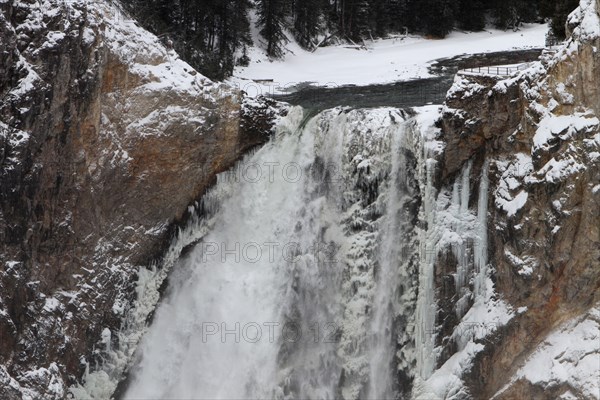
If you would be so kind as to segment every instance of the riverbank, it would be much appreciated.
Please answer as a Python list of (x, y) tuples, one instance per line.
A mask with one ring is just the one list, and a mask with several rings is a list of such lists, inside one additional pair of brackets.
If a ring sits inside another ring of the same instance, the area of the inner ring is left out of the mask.
[(526, 24), (517, 32), (491, 29), (477, 33), (452, 32), (446, 39), (435, 40), (411, 36), (371, 41), (366, 42), (366, 48), (360, 49), (344, 45), (324, 47), (311, 52), (302, 49), (293, 41), (288, 46), (289, 51), (283, 61), (269, 61), (257, 46), (252, 48), (249, 55), (252, 61), (248, 67), (237, 67), (228, 82), (247, 92), (250, 96), (287, 93), (297, 90), (304, 84), (309, 83), (316, 86), (332, 88), (349, 85), (365, 86), (428, 78), (434, 76), (430, 68), (435, 59), (450, 58), (465, 54), (485, 53), (527, 49), (544, 47), (546, 33), (549, 27), (545, 24)]

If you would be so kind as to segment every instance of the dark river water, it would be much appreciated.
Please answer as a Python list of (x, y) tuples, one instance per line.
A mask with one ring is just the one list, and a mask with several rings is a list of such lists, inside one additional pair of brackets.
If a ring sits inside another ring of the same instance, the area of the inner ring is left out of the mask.
[(416, 107), (431, 104), (440, 104), (444, 102), (446, 94), (453, 82), (455, 74), (462, 69), (496, 65), (518, 64), (537, 60), (543, 49), (532, 49), (497, 52), (457, 56), (452, 58), (438, 59), (429, 68), (434, 77), (393, 83), (362, 86), (355, 86), (351, 85), (332, 88), (328, 88), (313, 86), (308, 83), (302, 88), (289, 94), (279, 95), (272, 95), (273, 98), (309, 109), (318, 111), (339, 106), (348, 106), (354, 108), (368, 108), (386, 106), (401, 108)]

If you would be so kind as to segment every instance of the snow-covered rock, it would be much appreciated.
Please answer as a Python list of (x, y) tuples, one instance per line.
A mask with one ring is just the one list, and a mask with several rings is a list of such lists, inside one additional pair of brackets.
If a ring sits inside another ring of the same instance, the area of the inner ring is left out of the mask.
[[(600, 183), (600, 97), (598, 87), (600, 28), (597, 0), (582, 0), (579, 7), (569, 18), (570, 39), (555, 52), (542, 55), (541, 60), (515, 76), (502, 80), (467, 75), (457, 78), (448, 96), (441, 123), (446, 144), (441, 182), (460, 182), (469, 162), (474, 166), (468, 181), (477, 182), (489, 163), (488, 252), (494, 295), (485, 305), (500, 300), (507, 305), (511, 317), (500, 324), (483, 339), (473, 338), (461, 346), (446, 325), (459, 327), (466, 319), (450, 315), (465, 305), (443, 294), (447, 292), (445, 285), (440, 288), (438, 325), (443, 337), (438, 341), (441, 354), (447, 354), (429, 380), (422, 376), (415, 384), (415, 395), (457, 399), (468, 398), (600, 398), (597, 381), (600, 371), (598, 356), (597, 307), (600, 264), (600, 198), (596, 189)], [(471, 348), (472, 356), (463, 361), (461, 348)], [(475, 308), (479, 298), (475, 295), (470, 301)], [(448, 265), (439, 265), (440, 271), (448, 271)], [(470, 209), (478, 207), (469, 200)], [(460, 368), (453, 367), (460, 358)]]

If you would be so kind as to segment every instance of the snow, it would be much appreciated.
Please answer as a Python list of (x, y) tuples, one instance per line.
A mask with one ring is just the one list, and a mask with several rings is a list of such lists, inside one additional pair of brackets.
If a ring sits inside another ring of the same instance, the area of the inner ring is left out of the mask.
[(28, 63), (22, 57), (18, 64), (18, 68), (23, 68), (27, 70), (27, 75), (19, 80), (18, 85), (13, 89), (9, 92), (9, 96), (12, 96), (16, 98), (24, 96), (28, 93), (35, 89), (36, 85), (37, 85), (41, 82), (41, 78), (39, 76), (34, 70), (32, 66)]
[(435, 127), (436, 122), (441, 117), (442, 107), (438, 105), (430, 105), (416, 108), (417, 114), (414, 118), (418, 128), (416, 129), (422, 137), (420, 141), (424, 147), (425, 154), (422, 155), (424, 159), (429, 159), (442, 154), (445, 147), (445, 142), (440, 139), (441, 133), (440, 129)]
[(530, 276), (538, 265), (538, 263), (536, 259), (530, 256), (525, 256), (523, 259), (513, 254), (510, 250), (505, 248), (504, 253), (506, 258), (513, 267), (517, 269), (517, 273), (522, 276)]
[[(548, 29), (547, 24), (527, 24), (517, 32), (491, 29), (475, 33), (452, 32), (445, 40), (433, 40), (411, 36), (371, 41), (367, 42), (367, 50), (359, 50), (342, 45), (319, 48), (313, 52), (303, 50), (294, 41), (288, 45), (289, 52), (283, 61), (269, 61), (258, 48), (252, 48), (249, 55), (252, 60), (248, 67), (236, 67), (233, 78), (228, 81), (251, 95), (282, 92), (301, 83), (308, 82), (321, 86), (332, 87), (343, 85), (365, 85), (423, 78), (432, 76), (428, 69), (433, 60), (465, 54), (501, 51), (545, 46), (545, 36)], [(266, 80), (271, 78), (273, 82), (256, 83), (251, 80)]]
[(529, 178), (529, 182), (539, 182), (544, 181), (550, 183), (554, 183), (564, 181), (569, 177), (587, 168), (585, 165), (575, 160), (575, 159), (572, 155), (568, 155), (563, 158), (558, 159), (554, 157), (545, 164), (540, 170), (535, 173), (536, 177)]
[(513, 216), (526, 204), (528, 197), (528, 193), (522, 189), (511, 201), (501, 201), (499, 204), (500, 208), (501, 208), (506, 212), (509, 217)]
[(524, 153), (516, 153), (511, 160), (503, 161), (497, 160), (496, 165), (501, 175), (498, 185), (494, 193), (495, 203), (496, 207), (504, 211), (510, 217), (514, 216), (526, 204), (528, 197), (528, 193), (524, 190), (519, 190), (523, 185), (523, 178), (529, 175), (533, 169), (532, 160), (530, 156)]
[(600, 310), (597, 306), (589, 312), (587, 316), (569, 321), (547, 336), (542, 343), (524, 363), (507, 386), (500, 391), (504, 391), (508, 386), (518, 380), (523, 379), (546, 388), (551, 388), (561, 384), (566, 384), (582, 396), (576, 398), (600, 399)]
[(477, 94), (487, 88), (464, 77), (462, 73), (455, 76), (453, 85), (452, 85), (447, 94), (447, 98), (456, 97), (458, 93), (462, 93), (461, 99), (465, 99), (472, 96)]
[[(453, 333), (453, 337), (457, 344), (459, 350), (454, 354), (440, 367), (435, 370), (431, 376), (426, 379), (416, 377), (412, 398), (416, 400), (455, 399), (469, 398), (460, 395), (464, 395), (464, 384), (461, 378), (465, 372), (469, 371), (475, 356), (484, 349), (485, 338), (512, 319), (515, 313), (504, 301), (495, 299), (493, 284), (490, 278), (486, 276), (486, 284), (487, 288), (483, 296), (478, 297), (475, 302), (456, 327)], [(523, 312), (522, 307), (519, 312)]]
[(48, 312), (52, 312), (58, 308), (60, 307), (60, 302), (56, 298), (50, 297), (45, 299), (45, 301), (44, 310)]
[(573, 36), (581, 41), (593, 40), (600, 37), (600, 18), (598, 13), (596, 0), (581, 0), (579, 8), (569, 15), (568, 20), (568, 24), (572, 26), (576, 24), (578, 25), (573, 31)]
[[(556, 85), (556, 92), (561, 101), (562, 104), (568, 105), (573, 104), (574, 100), (574, 96), (572, 94), (568, 92), (566, 87), (564, 83), (562, 82), (561, 82)], [(555, 101), (557, 100), (552, 99)]]
[(588, 132), (592, 129), (598, 126), (600, 122), (597, 117), (590, 117), (584, 114), (577, 113), (572, 115), (564, 115), (556, 116), (552, 114), (547, 115), (541, 120), (533, 140), (533, 146), (532, 151), (534, 152), (540, 149), (548, 150), (551, 146), (549, 142), (553, 139), (559, 138), (564, 141), (571, 138), (576, 134), (580, 132)]
[[(46, 388), (43, 398), (46, 399), (60, 399), (65, 397), (65, 385), (59, 373), (59, 366), (53, 362), (46, 368), (40, 368), (24, 372), (19, 378), (21, 382), (43, 382)], [(22, 400), (36, 400), (41, 398), (39, 392), (23, 387), (22, 390)]]
[(66, 36), (64, 32), (54, 31), (52, 31), (47, 34), (45, 43), (38, 49), (36, 49), (36, 51), (40, 51), (46, 49), (54, 48), (58, 46), (59, 44), (65, 37)]
[(465, 348), (451, 356), (426, 382), (419, 378), (415, 379), (412, 399), (417, 400), (437, 400), (457, 398), (469, 398), (460, 396), (463, 386), (461, 379), (463, 372), (470, 369), (473, 359), (477, 353), (484, 349), (484, 345), (479, 343), (469, 342)]
[(0, 384), (2, 384), (5, 389), (10, 388), (16, 392), (20, 391), (20, 386), (18, 382), (13, 378), (10, 375), (6, 369), (5, 365), (0, 365)]
[[(430, 40), (414, 37), (379, 40), (368, 44), (368, 50), (349, 49), (342, 46), (322, 48), (311, 54), (290, 44), (292, 51), (284, 61), (270, 62), (259, 54), (248, 68), (238, 68), (230, 82), (244, 88), (250, 87), (259, 92), (279, 90), (275, 86), (289, 87), (301, 82), (310, 82), (330, 86), (353, 84), (361, 85), (419, 78), (431, 76), (428, 67), (433, 59), (466, 53), (507, 50), (514, 48), (543, 46), (547, 25), (529, 25), (519, 32), (493, 31), (469, 34), (454, 32), (445, 40)], [(174, 243), (162, 269), (141, 269), (139, 276), (136, 305), (133, 311), (127, 309), (122, 299), (115, 299), (112, 310), (117, 316), (127, 313), (127, 330), (111, 332), (107, 327), (103, 331), (99, 341), (105, 345), (107, 365), (85, 375), (85, 388), (78, 386), (70, 389), (77, 398), (105, 398), (114, 388), (118, 374), (130, 362), (133, 350), (143, 332), (147, 315), (153, 310), (159, 298), (159, 288), (184, 246), (203, 236), (208, 228), (194, 219)], [(178, 58), (174, 52), (166, 50), (155, 37), (132, 24), (122, 25), (114, 9), (99, 5), (99, 11), (106, 13), (106, 45), (123, 60), (131, 64), (131, 69), (145, 84), (136, 90), (147, 92), (172, 91), (210, 98), (220, 90)], [(508, 306), (499, 300), (492, 299), (493, 286), (484, 268), (486, 263), (484, 247), (477, 247), (480, 270), (476, 278), (483, 289), (453, 334), (461, 349), (425, 382), (416, 379), (417, 387), (423, 389), (423, 398), (443, 398), (457, 395), (462, 389), (460, 377), (483, 346), (477, 342), (498, 325), (506, 323), (513, 315)], [(486, 209), (480, 208), (488, 203), (480, 196), (477, 216), (468, 211), (468, 174), (466, 170), (467, 184), (462, 182), (456, 198), (442, 197), (451, 208), (446, 213), (440, 210), (434, 219), (448, 224), (440, 234), (438, 246), (451, 246), (462, 254), (468, 240), (476, 240), (486, 228)], [(527, 201), (528, 194), (523, 188), (523, 178), (531, 173), (531, 168), (523, 168), (532, 161), (528, 155), (507, 162), (496, 204), (512, 217)], [(444, 145), (434, 124), (440, 113), (438, 106), (420, 108), (415, 120), (418, 127), (416, 135), (421, 135), (422, 152), (419, 166), (429, 173), (434, 170), (435, 161), (429, 158), (442, 152)], [(566, 140), (578, 132), (598, 125), (598, 120), (583, 115), (574, 120), (565, 121), (560, 117), (549, 116), (539, 128), (538, 146), (545, 149), (549, 140), (556, 136)], [(127, 133), (136, 134), (140, 129), (151, 134), (159, 134), (167, 128), (167, 121), (173, 121), (172, 115), (196, 116), (194, 103), (190, 107), (172, 106), (153, 111), (144, 118), (137, 119), (128, 126)], [(59, 366), (53, 365), (29, 373), (32, 380), (48, 379), (48, 392), (62, 397), (64, 383), (57, 379)], [(563, 172), (577, 171), (580, 163), (553, 159), (540, 171), (547, 181), (564, 178)], [(29, 72), (10, 95), (26, 95), (40, 79), (30, 65), (23, 65)], [(380, 160), (362, 153), (352, 160), (359, 170), (375, 170)], [(519, 274), (530, 275), (533, 271), (530, 263), (508, 252), (506, 256), (519, 266)], [(382, 110), (381, 114), (374, 114), (370, 122), (377, 128), (390, 123), (377, 118), (391, 116), (391, 110)], [(427, 311), (435, 311), (432, 290), (431, 299), (424, 299), (423, 322), (429, 327)], [(373, 240), (365, 235), (356, 238), (356, 246), (348, 250), (359, 252)], [(10, 133), (14, 146), (24, 146), (30, 138), (26, 134)], [(65, 38), (61, 32), (50, 32), (47, 46), (54, 46)], [(59, 300), (50, 297), (45, 299), (44, 310), (51, 312), (60, 306)], [(0, 365), (0, 383), (10, 386), (18, 385), (9, 375), (4, 376)], [(96, 38), (92, 30), (86, 27), (82, 34), (86, 43), (92, 43)], [(590, 17), (585, 17), (580, 32), (586, 35), (594, 34), (589, 25)], [(565, 87), (558, 86), (557, 90), (565, 104), (570, 96)], [(256, 84), (248, 79), (274, 79), (273, 85)], [(358, 275), (351, 283), (369, 284), (369, 280)], [(127, 151), (114, 154), (124, 160), (129, 159)], [(118, 339), (119, 347), (111, 350), (113, 335)], [(365, 302), (358, 299), (354, 305), (363, 311)], [(368, 126), (361, 126), (374, 135), (381, 132)], [(159, 232), (165, 227), (161, 224), (147, 232)], [(192, 121), (202, 126), (204, 119), (197, 118)], [(423, 345), (422, 353), (434, 349)], [(108, 118), (103, 114), (103, 124), (109, 124)], [(528, 375), (527, 379), (546, 379)], [(357, 321), (350, 318), (347, 327)], [(594, 193), (600, 191), (600, 185), (593, 189)], [(430, 209), (437, 205), (429, 200)], [(355, 360), (348, 356), (348, 365)], [(484, 326), (484, 330), (470, 328)], [(435, 355), (427, 361), (435, 362)], [(357, 253), (357, 266), (361, 260)]]

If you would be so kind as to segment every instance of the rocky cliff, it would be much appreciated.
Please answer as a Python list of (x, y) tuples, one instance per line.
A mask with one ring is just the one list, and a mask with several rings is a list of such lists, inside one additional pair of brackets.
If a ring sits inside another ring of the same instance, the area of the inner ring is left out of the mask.
[[(140, 277), (156, 272), (145, 268), (161, 258), (179, 227), (195, 213), (194, 204), (214, 181), (216, 173), (229, 169), (244, 152), (265, 142), (279, 110), (267, 102), (245, 101), (240, 93), (205, 79), (140, 27), (114, 4), (31, 0), (15, 2), (0, 0), (0, 349), (0, 397), (4, 399), (61, 399), (93, 371), (115, 373), (108, 380), (117, 382), (131, 355), (121, 342), (132, 312), (143, 323), (157, 300), (164, 273), (146, 293), (139, 290)], [(436, 365), (423, 374), (427, 384), (415, 379), (416, 393), (428, 384), (436, 393), (424, 389), (415, 398), (484, 399), (512, 399), (597, 398), (600, 315), (600, 88), (600, 1), (584, 0), (567, 22), (571, 38), (557, 53), (547, 53), (527, 70), (509, 79), (460, 73), (447, 97), (437, 138), (444, 147), (435, 177), (435, 223), (450, 228), (439, 236), (433, 279), (436, 309), (431, 346), (416, 346), (435, 353)], [(77, 393), (102, 398), (115, 389), (91, 386)], [(146, 295), (152, 298), (147, 304), (139, 299)]]
[[(556, 52), (547, 53), (527, 70), (510, 79), (459, 73), (448, 96), (441, 123), (446, 148), (438, 180), (440, 189), (468, 183), (473, 189), (467, 202), (471, 208), (487, 209), (487, 231), (482, 239), (488, 246), (481, 249), (481, 242), (472, 242), (466, 250), (477, 257), (478, 250), (484, 251), (494, 269), (490, 271), (493, 287), (488, 288), (486, 303), (507, 302), (507, 321), (489, 319), (483, 335), (470, 332), (468, 340), (478, 349), (471, 364), (462, 362), (463, 383), (447, 389), (446, 398), (505, 399), (599, 399), (598, 382), (600, 351), (600, 134), (600, 52), (600, 1), (582, 0), (580, 7), (569, 17), (568, 28), (572, 38)], [(450, 253), (439, 259), (436, 265), (436, 286), (439, 311), (435, 322), (440, 328), (436, 342), (439, 352), (438, 367), (447, 372), (465, 349), (465, 326), (477, 312), (477, 279), (466, 280), (466, 298), (458, 285), (454, 285), (460, 262)], [(483, 182), (489, 186), (488, 197), (476, 197)], [(486, 310), (489, 316), (499, 307)], [(463, 336), (456, 333), (461, 324)]]
[(24, 1), (0, 1), (0, 256), (0, 396), (4, 399), (31, 398), (65, 398), (68, 386), (78, 383), (85, 369), (102, 361), (96, 349), (111, 331), (118, 330), (129, 305), (135, 296), (134, 285), (138, 270), (162, 255), (177, 224), (185, 219), (187, 207), (200, 197), (220, 172), (230, 167), (244, 152), (267, 140), (274, 111), (265, 102), (244, 106), (243, 95), (205, 79), (112, 4), (102, 2)]

